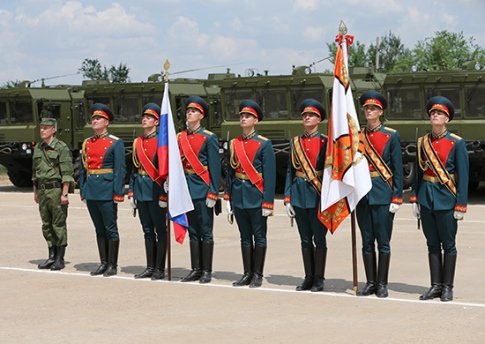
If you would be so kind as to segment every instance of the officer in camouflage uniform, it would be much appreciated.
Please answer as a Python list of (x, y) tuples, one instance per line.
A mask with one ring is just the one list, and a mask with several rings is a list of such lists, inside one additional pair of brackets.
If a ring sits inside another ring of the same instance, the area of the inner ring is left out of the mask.
[(69, 149), (66, 144), (55, 137), (57, 126), (56, 118), (42, 118), (40, 125), (40, 134), (42, 141), (35, 146), (33, 156), (32, 179), (33, 183), (34, 199), (39, 206), (39, 210), (42, 222), (42, 229), (43, 235), (48, 245), (49, 254), (48, 259), (38, 265), (39, 269), (61, 270), (65, 267), (64, 262), (65, 249), (67, 245), (67, 229), (66, 222), (68, 210), (68, 197), (69, 185), (74, 182), (73, 177), (73, 167), (71, 154)]

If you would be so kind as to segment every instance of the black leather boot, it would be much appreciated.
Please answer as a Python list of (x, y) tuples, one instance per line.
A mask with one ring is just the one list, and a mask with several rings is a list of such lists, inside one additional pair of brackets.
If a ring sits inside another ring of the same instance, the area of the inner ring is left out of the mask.
[(52, 264), (50, 269), (55, 271), (64, 269), (65, 265), (64, 260), (66, 246), (57, 246), (56, 249), (56, 255), (55, 262)]
[(201, 243), (198, 241), (190, 241), (190, 246), (191, 266), (192, 270), (191, 271), (188, 275), (181, 280), (181, 282), (189, 282), (199, 280), (201, 276), (201, 267), (200, 263), (201, 259), (200, 254), (201, 256)]
[(429, 300), (434, 298), (441, 297), (443, 276), (442, 275), (442, 258), (441, 254), (429, 254), (428, 257), (430, 270), (431, 282), (431, 288), (424, 294), (419, 297), (420, 300)]
[(378, 268), (378, 281), (376, 293), (376, 296), (380, 298), (384, 298), (388, 297), (388, 277), (390, 262), (390, 254), (379, 253)]
[(357, 296), (368, 296), (376, 293), (377, 288), (376, 263), (376, 256), (375, 251), (371, 253), (363, 253), (363, 259), (366, 276), (367, 281), (366, 284), (362, 290), (358, 292)]
[(254, 272), (249, 287), (252, 288), (256, 288), (261, 287), (263, 280), (263, 275), (265, 259), (266, 252), (267, 248), (266, 247), (262, 247), (256, 246), (254, 250)]
[(92, 276), (101, 275), (105, 272), (108, 266), (108, 243), (105, 237), (106, 236), (98, 236), (96, 237), (97, 241), (98, 251), (100, 259), (100, 264), (96, 270), (90, 273)]
[(145, 270), (138, 274), (134, 274), (134, 278), (138, 279), (145, 278), (149, 278), (153, 275), (155, 264), (156, 246), (156, 242), (154, 241), (145, 239), (145, 243), (146, 259), (147, 264)]
[(199, 283), (209, 283), (211, 280), (212, 274), (211, 276), (212, 270), (213, 252), (214, 244), (213, 242), (209, 243), (203, 242), (202, 245), (202, 275), (199, 280)]
[(245, 246), (241, 245), (241, 249), (243, 265), (243, 276), (237, 281), (232, 283), (232, 285), (236, 287), (241, 286), (246, 286), (250, 284), (251, 283), (252, 275), (252, 267), (253, 251), (253, 247), (251, 246)]
[(164, 239), (162, 240), (157, 242), (156, 255), (155, 269), (151, 277), (152, 280), (163, 280), (165, 277), (165, 271), (166, 249), (166, 240)]
[(319, 292), (324, 290), (324, 279), (326, 262), (327, 248), (316, 248), (314, 256), (315, 272), (313, 285), (311, 289), (312, 292)]
[(453, 287), (454, 279), (456, 264), (457, 255), (452, 255), (444, 254), (443, 275), (443, 282), (441, 295), (440, 299), (445, 302), (453, 300)]
[(108, 243), (108, 267), (102, 276), (107, 277), (112, 276), (117, 274), (117, 264), (119, 248), (120, 241), (119, 240), (113, 241), (115, 240), (109, 240)]
[(314, 248), (302, 248), (302, 254), (303, 262), (304, 266), (305, 276), (304, 280), (302, 284), (296, 287), (296, 291), (304, 291), (312, 289), (314, 278)]
[(52, 247), (48, 247), (48, 258), (43, 262), (39, 264), (38, 265), (38, 269), (49, 269), (55, 261), (56, 253), (56, 246), (50, 246)]

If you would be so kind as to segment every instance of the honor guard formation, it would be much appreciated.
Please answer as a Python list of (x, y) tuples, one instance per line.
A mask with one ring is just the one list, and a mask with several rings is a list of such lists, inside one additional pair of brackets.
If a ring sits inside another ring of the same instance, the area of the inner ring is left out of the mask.
[[(447, 130), (446, 124), (453, 120), (454, 106), (446, 97), (437, 96), (429, 99), (426, 106), (431, 128), (427, 134), (417, 139), (417, 170), (410, 199), (413, 214), (422, 225), (428, 251), (431, 288), (419, 298), (423, 300), (439, 298), (443, 301), (453, 300), (453, 285), (457, 255), (456, 240), (458, 220), (462, 220), (467, 209), (468, 157), (464, 140)], [(271, 141), (257, 133), (257, 124), (265, 118), (260, 105), (252, 99), (246, 99), (239, 104), (241, 134), (231, 140), (225, 157), (227, 169), (223, 195), (229, 223), (235, 220), (239, 231), (243, 274), (232, 286), (262, 287), (267, 243), (268, 216), (272, 216), (275, 201), (276, 161)], [(367, 282), (358, 296), (376, 295), (381, 298), (388, 297), (388, 279), (391, 257), (391, 238), (394, 217), (403, 202), (403, 170), (399, 132), (383, 125), (387, 102), (383, 95), (375, 91), (367, 91), (359, 99), (367, 125), (360, 131), (360, 148), (368, 163), (372, 188), (357, 204), (356, 215), (362, 238), (362, 254)], [(327, 137), (318, 130), (320, 122), (326, 118), (324, 106), (315, 99), (304, 99), (299, 106), (303, 132), (291, 139), (283, 202), (288, 216), (297, 223), (303, 263), (304, 279), (296, 291), (324, 292), (325, 269), (327, 253), (326, 228), (323, 223), (320, 205), (323, 172), (327, 153)], [(221, 158), (217, 136), (200, 125), (210, 106), (199, 96), (190, 96), (185, 100), (186, 129), (176, 135), (184, 173), (194, 209), (187, 213), (191, 269), (181, 282), (211, 283), (213, 269), (214, 235), (214, 214), (220, 214)], [(91, 108), (91, 123), (94, 135), (86, 139), (82, 146), (82, 164), (79, 177), (80, 197), (87, 206), (94, 228), (100, 264), (90, 275), (112, 276), (117, 274), (120, 239), (117, 220), (118, 203), (125, 200), (125, 149), (123, 140), (110, 134), (108, 129), (115, 116), (108, 106), (96, 102)], [(134, 140), (132, 158), (133, 164), (127, 195), (134, 215), (138, 214), (143, 235), (146, 255), (146, 268), (133, 277), (164, 280), (167, 249), (167, 198), (166, 181), (160, 177), (157, 150), (161, 110), (157, 104), (147, 103), (140, 115), (143, 134)], [(55, 137), (57, 120), (43, 117), (40, 124), (41, 141), (35, 146), (33, 160), (34, 201), (38, 203), (42, 224), (42, 232), (48, 247), (48, 257), (38, 269), (63, 270), (67, 238), (68, 197), (74, 186), (72, 158), (66, 145)]]

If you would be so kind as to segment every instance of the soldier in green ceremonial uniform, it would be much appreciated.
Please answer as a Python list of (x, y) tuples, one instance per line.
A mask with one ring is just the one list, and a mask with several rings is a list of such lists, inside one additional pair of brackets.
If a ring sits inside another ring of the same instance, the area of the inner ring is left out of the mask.
[(133, 209), (138, 209), (139, 217), (145, 240), (145, 248), (147, 265), (144, 271), (134, 276), (136, 278), (150, 278), (154, 280), (165, 279), (165, 267), (167, 235), (166, 220), (167, 196), (162, 187), (164, 180), (159, 176), (157, 150), (158, 145), (157, 128), (160, 122), (160, 107), (153, 103), (149, 103), (144, 106), (142, 113), (142, 126), (144, 130), (144, 134), (134, 140), (132, 157), (134, 167), (131, 174), (128, 195), (129, 202)]
[(117, 222), (118, 204), (124, 201), (124, 186), (126, 170), (124, 140), (108, 133), (108, 127), (114, 116), (109, 107), (104, 104), (96, 103), (91, 106), (91, 125), (95, 135), (84, 140), (82, 148), (82, 162), (79, 179), (81, 200), (85, 201), (96, 232), (96, 238), (100, 260), (100, 264), (96, 270), (90, 273), (94, 276), (101, 275), (108, 277), (117, 274), (117, 267), (120, 239)]
[(180, 281), (184, 282), (199, 281), (199, 283), (210, 283), (212, 276), (212, 267), (214, 244), (213, 232), (214, 216), (214, 210), (218, 197), (221, 169), (218, 140), (215, 134), (202, 127), (201, 121), (208, 114), (209, 106), (203, 99), (197, 96), (190, 96), (185, 101), (187, 129), (177, 134), (177, 139), (185, 175), (190, 194), (194, 207), (187, 215), (189, 227), (191, 272)]
[(276, 167), (274, 151), (270, 140), (258, 134), (255, 130), (255, 125), (263, 119), (263, 113), (259, 105), (252, 100), (245, 100), (240, 103), (239, 110), (242, 134), (230, 141), (230, 161), (224, 198), (229, 216), (234, 213), (240, 233), (244, 273), (240, 280), (234, 282), (232, 286), (244, 286), (248, 285), (252, 288), (261, 287), (263, 278), (263, 271), (267, 245), (267, 217), (272, 215), (274, 206)]
[(319, 124), (325, 117), (325, 110), (320, 102), (314, 99), (305, 99), (300, 105), (300, 111), (303, 121), (304, 131), (303, 135), (295, 136), (290, 142), (290, 153), (287, 172), (284, 201), (288, 216), (296, 219), (301, 242), (301, 248), (305, 273), (305, 278), (302, 284), (296, 287), (297, 291), (310, 290), (314, 292), (324, 291), (324, 274), (326, 262), (327, 248), (326, 239), (327, 229), (319, 219), (320, 198), (323, 170), (325, 159), (327, 139), (318, 129)]
[(40, 134), (42, 141), (35, 146), (33, 156), (33, 174), (32, 178), (33, 182), (34, 200), (39, 206), (39, 210), (42, 222), (42, 229), (43, 235), (48, 245), (49, 254), (48, 259), (37, 266), (40, 269), (62, 270), (65, 266), (64, 261), (65, 249), (67, 245), (67, 229), (66, 222), (68, 211), (68, 194), (70, 183), (74, 183), (73, 176), (73, 167), (71, 154), (69, 149), (66, 144), (55, 137), (57, 126), (56, 118), (42, 118), (40, 125)]
[[(399, 133), (394, 129), (383, 126), (381, 119), (388, 102), (378, 91), (371, 90), (362, 94), (360, 101), (367, 123), (366, 127), (360, 133), (365, 150), (365, 156), (368, 162), (369, 170), (372, 182), (372, 188), (359, 202), (356, 209), (356, 215), (362, 238), (362, 253), (367, 282), (363, 289), (359, 292), (358, 296), (366, 296), (374, 294), (378, 297), (383, 298), (388, 297), (388, 279), (391, 251), (390, 243), (392, 234), (394, 216), (399, 209), (403, 201), (402, 197), (403, 187), (403, 173), (400, 138)], [(377, 260), (375, 250), (376, 242), (379, 255)]]
[(426, 105), (426, 109), (431, 123), (431, 132), (418, 139), (418, 163), (419, 167), (413, 185), (410, 201), (413, 205), (413, 213), (415, 217), (422, 220), (424, 234), (426, 238), (431, 281), (431, 287), (427, 292), (420, 296), (420, 300), (427, 300), (439, 297), (443, 301), (453, 301), (453, 285), (457, 255), (456, 243), (457, 221), (462, 220), (467, 209), (469, 170), (468, 152), (463, 138), (448, 131), (446, 126), (453, 118), (455, 110), (450, 100), (441, 96), (436, 96), (429, 99)]

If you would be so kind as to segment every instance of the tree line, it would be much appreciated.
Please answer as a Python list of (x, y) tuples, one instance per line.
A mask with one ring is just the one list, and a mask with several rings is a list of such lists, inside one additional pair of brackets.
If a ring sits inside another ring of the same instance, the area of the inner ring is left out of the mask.
[[(376, 39), (376, 43), (372, 43), (368, 46), (357, 40), (349, 47), (349, 67), (365, 66), (373, 68), (377, 72), (385, 73), (394, 72), (419, 71), (443, 71), (463, 68), (465, 63), (475, 63), (479, 69), (485, 68), (485, 49), (476, 44), (473, 36), (467, 37), (461, 32), (456, 33), (444, 30), (435, 32), (434, 36), (417, 42), (412, 49), (406, 48), (399, 37), (390, 31), (383, 36)], [(126, 64), (122, 63), (108, 67), (102, 65), (98, 59), (85, 58), (78, 71), (86, 80), (105, 80), (115, 83), (130, 83), (129, 73), (130, 69)], [(5, 82), (0, 88), (10, 88), (19, 86), (26, 83), (18, 80)], [(326, 43), (330, 55), (333, 62), (337, 48), (334, 42)]]
[[(463, 68), (465, 63), (478, 63), (478, 68), (483, 68), (485, 64), (485, 49), (477, 45), (473, 37), (465, 37), (463, 32), (455, 33), (444, 30), (435, 32), (435, 36), (426, 38), (419, 42), (411, 49), (405, 47), (400, 38), (390, 31), (385, 35), (376, 39), (376, 44), (372, 43), (368, 47), (357, 40), (349, 47), (349, 66), (353, 67), (360, 66), (372, 67), (377, 72), (384, 72), (429, 71), (443, 71)], [(337, 47), (333, 42), (327, 44), (332, 59), (334, 59)]]

